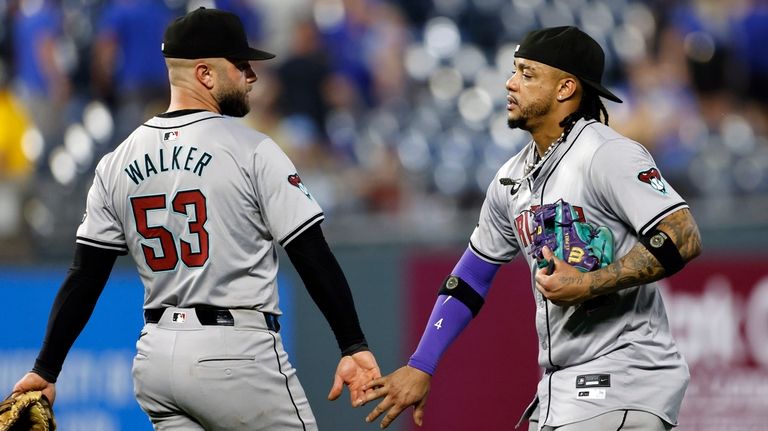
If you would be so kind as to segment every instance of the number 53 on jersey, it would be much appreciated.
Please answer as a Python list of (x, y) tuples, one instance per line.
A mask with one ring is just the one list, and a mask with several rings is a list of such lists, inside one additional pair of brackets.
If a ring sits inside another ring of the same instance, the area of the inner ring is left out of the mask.
[[(138, 233), (146, 240), (158, 240), (162, 253), (157, 253), (156, 249), (144, 242), (142, 244), (143, 253), (147, 264), (153, 271), (164, 271), (173, 270), (178, 263), (179, 259), (188, 267), (201, 267), (207, 262), (209, 255), (209, 236), (204, 226), (207, 220), (206, 196), (199, 190), (186, 190), (175, 193), (169, 203), (166, 194), (135, 196), (130, 198), (131, 205)], [(196, 248), (189, 242), (181, 239), (180, 232), (172, 232), (164, 225), (150, 225), (148, 221), (148, 214), (153, 211), (169, 211), (174, 214), (186, 217), (189, 233), (197, 237)]]

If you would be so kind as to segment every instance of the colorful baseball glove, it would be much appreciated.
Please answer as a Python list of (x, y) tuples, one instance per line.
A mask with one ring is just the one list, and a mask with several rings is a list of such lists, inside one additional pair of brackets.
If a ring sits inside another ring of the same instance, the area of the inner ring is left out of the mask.
[(554, 203), (541, 206), (534, 211), (533, 220), (533, 242), (529, 254), (536, 259), (539, 268), (544, 268), (549, 264), (542, 255), (542, 248), (546, 246), (559, 258), (574, 266), (583, 272), (589, 272), (606, 266), (613, 261), (613, 236), (610, 230), (604, 226), (596, 228), (588, 223), (579, 221), (579, 213), (568, 203), (561, 200)]
[(8, 396), (0, 405), (0, 431), (56, 431), (56, 426), (53, 411), (47, 398), (39, 391), (31, 391), (29, 392)]

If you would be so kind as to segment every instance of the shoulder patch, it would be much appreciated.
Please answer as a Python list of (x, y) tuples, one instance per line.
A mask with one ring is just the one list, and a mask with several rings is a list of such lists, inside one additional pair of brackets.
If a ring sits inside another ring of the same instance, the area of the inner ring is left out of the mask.
[(289, 175), (287, 178), (289, 183), (294, 186), (301, 190), (309, 199), (313, 199), (309, 191), (308, 190), (303, 184), (298, 174), (296, 173)]
[(650, 168), (650, 169), (640, 172), (637, 176), (638, 179), (643, 182), (648, 184), (652, 187), (657, 191), (661, 193), (666, 195), (667, 193), (666, 187), (664, 181), (661, 176), (660, 172), (654, 167)]

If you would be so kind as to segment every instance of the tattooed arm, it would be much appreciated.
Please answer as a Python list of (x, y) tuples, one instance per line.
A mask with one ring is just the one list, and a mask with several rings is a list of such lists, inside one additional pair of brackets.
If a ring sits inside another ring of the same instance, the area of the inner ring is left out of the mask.
[[(662, 265), (642, 244), (638, 242), (626, 255), (606, 267), (596, 271), (584, 273), (556, 258), (555, 270), (550, 276), (543, 270), (539, 270), (536, 275), (537, 288), (546, 298), (560, 305), (580, 303), (591, 298), (620, 290), (626, 288), (657, 281), (665, 276), (665, 271)], [(661, 220), (656, 228), (666, 233), (677, 247), (683, 260), (687, 263), (701, 253), (701, 240), (698, 228), (689, 210), (683, 209), (671, 214)], [(549, 250), (545, 250), (544, 255), (546, 259), (555, 258)]]

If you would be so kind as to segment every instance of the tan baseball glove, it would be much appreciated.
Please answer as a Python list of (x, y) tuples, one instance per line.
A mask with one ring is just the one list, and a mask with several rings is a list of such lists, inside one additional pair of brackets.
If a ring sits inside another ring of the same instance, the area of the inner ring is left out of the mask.
[(0, 431), (56, 431), (56, 426), (53, 411), (47, 397), (44, 396), (41, 391), (31, 391), (29, 392), (12, 395), (5, 399), (0, 405)]

